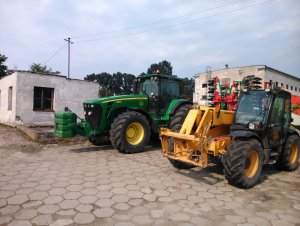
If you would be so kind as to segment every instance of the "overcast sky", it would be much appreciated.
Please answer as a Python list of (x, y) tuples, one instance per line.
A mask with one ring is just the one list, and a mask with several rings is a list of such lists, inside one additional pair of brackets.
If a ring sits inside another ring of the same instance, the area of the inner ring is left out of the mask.
[(150, 64), (168, 60), (173, 65), (173, 73), (181, 77), (191, 77), (197, 73), (206, 71), (207, 65), (213, 70), (224, 68), (226, 63), (231, 67), (254, 65), (266, 65), (293, 75), (300, 77), (300, 0), (109, 0), (0, 0), (0, 20), (1, 26), (0, 43), (0, 53), (9, 57), (5, 64), (11, 69), (28, 70), (31, 63), (42, 63), (66, 75), (67, 71), (67, 53), (68, 49), (64, 38), (70, 37), (75, 42), (71, 46), (71, 77), (82, 79), (88, 74), (105, 72), (112, 73), (117, 72), (130, 73), (136, 75), (146, 71)]

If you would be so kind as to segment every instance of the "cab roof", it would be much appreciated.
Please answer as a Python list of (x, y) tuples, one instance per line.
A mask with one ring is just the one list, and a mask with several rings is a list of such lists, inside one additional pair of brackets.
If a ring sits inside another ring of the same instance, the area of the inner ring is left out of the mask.
[(159, 74), (143, 74), (145, 75), (141, 75), (136, 78), (148, 79), (152, 77), (162, 78), (174, 80), (178, 81), (182, 81), (183, 79), (178, 77), (175, 75)]

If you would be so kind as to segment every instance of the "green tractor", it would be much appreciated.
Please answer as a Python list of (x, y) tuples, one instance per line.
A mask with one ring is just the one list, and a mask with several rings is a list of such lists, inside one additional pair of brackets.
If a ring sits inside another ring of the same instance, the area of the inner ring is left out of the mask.
[(91, 142), (96, 145), (100, 143), (103, 137), (109, 137), (112, 145), (118, 150), (123, 153), (135, 153), (143, 151), (145, 147), (148, 143), (152, 134), (158, 134), (161, 127), (168, 127), (172, 128), (175, 125), (181, 124), (188, 112), (192, 107), (192, 102), (181, 97), (182, 83), (182, 79), (175, 76), (160, 74), (147, 74), (137, 77), (134, 81), (133, 94), (129, 95), (114, 96), (102, 98), (94, 100), (88, 100), (83, 103), (84, 109), (85, 120), (78, 125)]

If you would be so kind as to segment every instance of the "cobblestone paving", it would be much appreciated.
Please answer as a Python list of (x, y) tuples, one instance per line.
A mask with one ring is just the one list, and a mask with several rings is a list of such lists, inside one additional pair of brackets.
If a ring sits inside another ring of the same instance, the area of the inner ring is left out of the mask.
[(25, 153), (17, 151), (0, 158), (0, 225), (49, 225), (53, 226), (64, 225), (113, 225), (120, 226), (143, 225), (178, 225), (182, 226), (199, 225), (238, 225), (279, 226), (300, 225), (300, 171), (290, 172), (279, 172), (272, 166), (265, 166), (261, 183), (252, 189), (242, 190), (228, 185), (221, 172), (217, 167), (201, 170), (197, 169), (176, 171), (162, 155), (159, 147), (153, 148), (146, 152), (137, 154), (127, 155), (119, 153), (110, 146), (95, 147), (87, 145), (75, 145), (73, 146), (50, 146), (37, 153)]

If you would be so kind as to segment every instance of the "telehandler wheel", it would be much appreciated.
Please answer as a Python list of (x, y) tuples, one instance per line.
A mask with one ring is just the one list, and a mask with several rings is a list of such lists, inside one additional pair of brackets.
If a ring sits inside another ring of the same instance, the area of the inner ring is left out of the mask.
[(276, 165), (279, 169), (287, 171), (292, 171), (297, 169), (299, 165), (299, 157), (300, 141), (299, 136), (295, 135), (291, 135), (287, 137), (284, 148), (281, 153), (277, 162)]
[(223, 159), (224, 172), (225, 176), (229, 183), (235, 186), (242, 188), (249, 188), (254, 186), (258, 180), (261, 174), (263, 163), (264, 156), (263, 151), (261, 145), (258, 140), (253, 139), (248, 140), (233, 140), (229, 146), (227, 151), (223, 156), (222, 161)]
[[(175, 113), (171, 118), (170, 123), (170, 127), (171, 131), (175, 132), (179, 132), (180, 129), (190, 109), (192, 109), (192, 105), (190, 104), (184, 104), (177, 109)], [(171, 159), (169, 158), (170, 163), (176, 168), (179, 169), (187, 169), (194, 168), (195, 166), (177, 160)], [(173, 140), (169, 140), (169, 150), (171, 153), (174, 149), (174, 142)]]
[(110, 139), (113, 146), (122, 153), (137, 153), (143, 151), (145, 147), (149, 141), (150, 137), (150, 128), (148, 120), (140, 113), (132, 111), (128, 111), (130, 112), (125, 112), (117, 116), (114, 120), (111, 126), (110, 135)]

